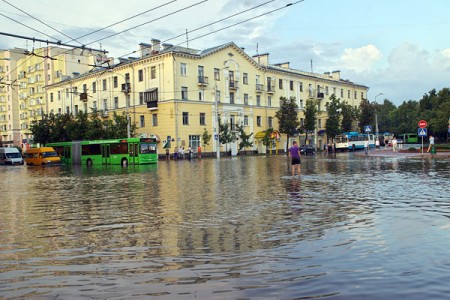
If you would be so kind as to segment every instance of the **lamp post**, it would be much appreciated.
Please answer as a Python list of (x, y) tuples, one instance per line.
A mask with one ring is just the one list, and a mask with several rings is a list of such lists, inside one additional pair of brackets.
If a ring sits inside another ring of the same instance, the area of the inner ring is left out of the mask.
[[(219, 114), (218, 102), (219, 102), (218, 92), (217, 85), (217, 79), (215, 78), (214, 96), (215, 106), (215, 119), (216, 125), (214, 135), (217, 136), (216, 151), (216, 157), (220, 159), (220, 141)], [(229, 68), (227, 65), (226, 67), (219, 69), (219, 75), (220, 77), (220, 72), (224, 70), (228, 70)]]
[[(376, 139), (378, 139), (379, 130), (378, 125), (378, 119), (377, 112), (375, 112), (375, 123), (376, 121), (375, 127)], [(377, 97), (383, 95), (384, 95), (384, 93), (380, 93), (376, 95), (375, 98), (375, 103), (377, 103)]]

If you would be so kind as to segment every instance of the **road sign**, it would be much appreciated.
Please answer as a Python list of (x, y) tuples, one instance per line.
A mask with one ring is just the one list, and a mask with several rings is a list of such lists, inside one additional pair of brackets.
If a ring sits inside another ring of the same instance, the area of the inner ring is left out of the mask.
[(424, 120), (420, 120), (418, 124), (419, 127), (422, 128), (426, 128), (427, 126), (427, 122)]
[(371, 131), (371, 127), (372, 126), (368, 125), (364, 127), (364, 130), (366, 133), (370, 133), (372, 130)]
[(427, 135), (427, 128), (419, 128), (418, 131), (418, 136), (421, 137), (426, 137)]

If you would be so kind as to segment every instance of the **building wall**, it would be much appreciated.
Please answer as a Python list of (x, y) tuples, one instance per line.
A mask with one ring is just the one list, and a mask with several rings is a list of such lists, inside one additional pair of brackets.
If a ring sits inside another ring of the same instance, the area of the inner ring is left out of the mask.
[[(305, 118), (303, 108), (308, 98), (319, 99), (319, 130), (325, 128), (326, 115), (325, 106), (330, 96), (335, 93), (336, 97), (346, 101), (354, 106), (358, 106), (361, 99), (367, 97), (367, 87), (340, 79), (340, 73), (313, 74), (289, 68), (289, 64), (270, 65), (268, 54), (258, 57), (251, 57), (233, 43), (201, 52), (174, 50), (170, 52), (157, 52), (141, 58), (122, 62), (110, 70), (104, 69), (47, 86), (48, 111), (54, 113), (76, 113), (76, 109), (90, 112), (92, 108), (97, 108), (106, 118), (114, 111), (120, 114), (127, 113), (133, 123), (137, 125), (137, 133), (144, 135), (157, 134), (161, 139), (158, 150), (162, 152), (163, 141), (169, 136), (173, 139), (170, 147), (180, 146), (189, 147), (189, 136), (202, 136), (205, 129), (212, 135), (217, 131), (216, 112), (220, 115), (222, 122), (229, 122), (232, 118), (236, 124), (243, 124), (246, 118), (245, 132), (255, 134), (268, 129), (270, 119), (274, 130), (278, 129), (278, 124), (275, 114), (280, 106), (280, 97), (295, 97), (299, 108), (299, 119)], [(144, 95), (157, 87), (158, 107), (148, 110)], [(126, 94), (121, 87), (126, 81), (127, 77), (131, 88)], [(267, 151), (260, 143), (248, 150)], [(213, 151), (217, 148), (213, 138), (206, 151)], [(88, 99), (80, 100), (80, 94), (85, 90)], [(318, 144), (325, 142), (326, 136), (318, 136)], [(205, 124), (200, 124), (200, 114), (204, 114)], [(188, 124), (183, 124), (183, 112), (188, 120)], [(199, 79), (199, 70), (202, 66), (204, 71)], [(225, 146), (221, 144), (221, 150), (225, 151)], [(280, 142), (284, 143), (285, 135)], [(219, 77), (215, 75), (218, 69)]]

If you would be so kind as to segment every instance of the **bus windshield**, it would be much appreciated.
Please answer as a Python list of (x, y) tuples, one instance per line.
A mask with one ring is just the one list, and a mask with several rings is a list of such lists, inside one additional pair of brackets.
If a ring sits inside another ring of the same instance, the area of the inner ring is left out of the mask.
[(140, 146), (140, 152), (141, 154), (150, 153), (156, 153), (156, 145), (153, 143), (141, 143)]
[(42, 155), (43, 158), (50, 157), (58, 157), (58, 155), (55, 151), (52, 151), (48, 152), (43, 152)]

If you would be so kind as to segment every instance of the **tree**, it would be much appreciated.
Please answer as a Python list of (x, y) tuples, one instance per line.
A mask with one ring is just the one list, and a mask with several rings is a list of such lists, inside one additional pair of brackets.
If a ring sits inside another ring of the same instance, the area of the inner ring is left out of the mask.
[(357, 114), (356, 109), (351, 106), (348, 102), (345, 101), (341, 103), (341, 113), (342, 117), (341, 124), (341, 131), (344, 132), (349, 132), (353, 131), (354, 125), (355, 122), (357, 118)]
[(340, 125), (339, 127), (340, 115), (339, 111), (340, 109), (340, 100), (336, 98), (334, 94), (330, 97), (330, 102), (327, 103), (327, 106), (328, 118), (325, 125), (327, 137), (333, 139), (334, 139), (334, 137), (340, 133)]
[(392, 102), (387, 99), (385, 99), (383, 103), (384, 104), (376, 104), (375, 106), (378, 119), (378, 122), (379, 132), (393, 132), (393, 125), (394, 123), (392, 119), (392, 115), (395, 111), (397, 108)]
[[(280, 109), (276, 112), (275, 116), (278, 120), (279, 128), (280, 133), (287, 135), (287, 141), (289, 141), (289, 137), (294, 135), (299, 130), (297, 129), (300, 125), (298, 117), (298, 106), (296, 102), (295, 97), (291, 97), (288, 99), (284, 97), (280, 97)], [(286, 149), (289, 146), (287, 145)], [(288, 151), (285, 152), (288, 154)]]
[(221, 119), (219, 116), (219, 140), (221, 144), (225, 144), (226, 146), (226, 152), (228, 152), (228, 147), (227, 149), (228, 143), (231, 143), (234, 139), (235, 137), (233, 133), (230, 128), (230, 126), (228, 123), (222, 124)]
[(318, 110), (317, 105), (317, 101), (313, 99), (309, 99), (306, 101), (305, 110), (305, 120), (303, 126), (303, 128), (306, 134), (305, 140), (309, 139), (308, 138), (308, 133), (312, 133), (315, 130), (317, 121), (317, 114)]
[(205, 127), (204, 130), (204, 131), (202, 135), (202, 144), (205, 149), (207, 144), (208, 146), (211, 139), (212, 135), (208, 133), (208, 132)]
[(364, 132), (364, 126), (374, 124), (375, 118), (375, 107), (366, 99), (362, 99), (360, 103), (359, 110), (358, 119), (360, 132)]
[(244, 126), (241, 126), (237, 125), (237, 127), (239, 134), (240, 141), (239, 146), (239, 151), (240, 151), (246, 147), (251, 147), (253, 146), (253, 142), (250, 142), (250, 139), (253, 134), (254, 133), (247, 134), (245, 133)]

